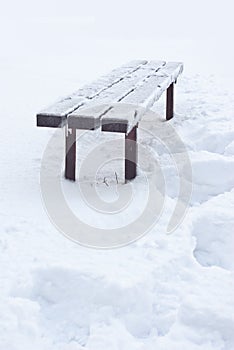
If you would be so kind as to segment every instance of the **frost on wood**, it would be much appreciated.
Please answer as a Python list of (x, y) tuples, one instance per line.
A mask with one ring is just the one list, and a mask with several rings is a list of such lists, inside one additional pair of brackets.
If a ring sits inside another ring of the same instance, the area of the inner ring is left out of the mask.
[[(139, 60), (134, 61), (115, 69), (108, 74), (76, 91), (76, 92), (52, 105), (38, 114), (38, 126), (56, 126), (58, 122), (54, 123), (50, 122), (50, 118), (56, 117), (64, 120), (68, 115), (70, 127), (80, 128), (95, 128), (100, 126), (101, 117), (105, 115), (103, 122), (108, 122), (108, 111), (112, 108), (115, 103), (124, 103), (137, 105), (141, 107), (145, 107), (150, 108), (154, 102), (158, 100), (161, 95), (171, 83), (175, 82), (177, 78), (183, 69), (183, 65), (179, 63), (160, 61), (149, 61)], [(132, 118), (129, 119), (128, 128), (132, 125)], [(117, 120), (123, 118), (115, 113)], [(96, 108), (102, 104), (103, 108)], [(87, 119), (87, 126), (85, 121)]]
[(91, 83), (86, 85), (72, 94), (67, 96), (56, 102), (52, 105), (46, 108), (39, 113), (41, 115), (48, 115), (65, 116), (73, 111), (85, 102), (86, 99), (93, 98), (95, 95), (117, 83), (127, 75), (139, 69), (141, 65), (146, 64), (147, 61), (140, 60), (136, 60), (128, 63), (118, 68), (113, 70), (108, 74)]

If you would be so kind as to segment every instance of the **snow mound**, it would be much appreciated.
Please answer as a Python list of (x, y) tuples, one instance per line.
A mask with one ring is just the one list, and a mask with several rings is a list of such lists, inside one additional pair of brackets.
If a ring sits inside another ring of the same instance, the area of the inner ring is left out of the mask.
[(196, 247), (194, 250), (194, 255), (200, 264), (204, 266), (218, 266), (230, 270), (234, 269), (233, 251), (234, 241), (234, 219), (233, 215), (234, 209), (234, 201), (233, 190), (232, 192), (217, 196), (206, 203), (202, 205), (201, 209), (193, 224), (192, 234), (196, 237)]

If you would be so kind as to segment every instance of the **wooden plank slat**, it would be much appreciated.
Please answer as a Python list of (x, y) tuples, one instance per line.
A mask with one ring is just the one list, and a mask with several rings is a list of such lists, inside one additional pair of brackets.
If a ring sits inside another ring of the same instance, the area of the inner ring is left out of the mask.
[(182, 72), (183, 68), (183, 63), (169, 62), (161, 68), (157, 72), (146, 79), (143, 83), (138, 85), (131, 94), (130, 94), (123, 99), (122, 102), (125, 103), (137, 104), (143, 107), (149, 108), (153, 105), (155, 101), (159, 99), (162, 94), (171, 84), (171, 83), (175, 82), (178, 76)]
[(37, 114), (37, 126), (48, 127), (60, 127), (66, 121), (66, 117), (68, 113), (72, 111), (76, 108), (83, 105), (84, 101), (84, 98), (80, 96), (73, 96), (71, 95), (61, 100), (50, 106), (44, 110)]
[(105, 132), (106, 128), (105, 125), (109, 124), (113, 124), (113, 131), (118, 132), (120, 129), (118, 124), (126, 123), (126, 128), (128, 132), (139, 122), (147, 109), (152, 107), (155, 102), (159, 99), (162, 94), (171, 84), (175, 82), (177, 78), (181, 73), (183, 69), (183, 64), (175, 62), (169, 62), (162, 67), (155, 73), (149, 76), (143, 81), (138, 84), (133, 91), (121, 100), (121, 104), (122, 103), (126, 105), (123, 112), (125, 114), (121, 114), (121, 109), (117, 105), (102, 116), (101, 120), (102, 128)]
[[(127, 104), (121, 103), (112, 104), (112, 105), (111, 109), (110, 107), (107, 113), (101, 117), (101, 123), (102, 131), (119, 132), (127, 133), (130, 123), (135, 125), (138, 123), (134, 123), (134, 122), (140, 111), (140, 107), (135, 108), (135, 106)], [(143, 108), (141, 112), (143, 113)]]
[(104, 91), (110, 88), (114, 85), (117, 84), (123, 80), (127, 76), (132, 73), (133, 73), (148, 64), (149, 63), (145, 60), (134, 60), (124, 65), (113, 70), (109, 73), (104, 76), (101, 77), (95, 81), (90, 84), (88, 84), (78, 90), (75, 94), (78, 96), (89, 97), (87, 98), (93, 99)]
[(159, 69), (165, 65), (165, 61), (153, 61), (141, 66), (138, 70), (137, 70), (128, 75), (123, 79), (116, 84), (107, 89), (96, 96), (90, 101), (74, 111), (68, 115), (68, 127), (76, 128), (81, 129), (91, 129), (100, 127), (100, 119), (111, 107), (115, 103), (122, 101), (129, 94), (140, 84), (146, 79), (148, 79), (151, 75), (156, 74)]
[(52, 105), (46, 108), (37, 114), (37, 126), (55, 127), (59, 127), (66, 119), (67, 115), (84, 104), (86, 102), (107, 89), (116, 84), (123, 79), (129, 74), (138, 70), (141, 66), (146, 64), (148, 62), (145, 60), (134, 60), (112, 71), (108, 74), (100, 78), (92, 83), (85, 86), (74, 93), (56, 102)]

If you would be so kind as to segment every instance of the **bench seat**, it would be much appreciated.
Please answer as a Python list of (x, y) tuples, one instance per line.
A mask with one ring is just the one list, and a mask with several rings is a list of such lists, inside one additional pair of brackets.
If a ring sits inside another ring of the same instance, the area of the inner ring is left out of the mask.
[(37, 126), (44, 127), (62, 127), (69, 113), (72, 113), (75, 109), (79, 108), (101, 93), (102, 92), (116, 84), (117, 84), (122, 80), (128, 75), (139, 69), (143, 65), (148, 62), (144, 60), (134, 60), (120, 67), (113, 70), (108, 74), (98, 79), (90, 84), (88, 84), (71, 94), (55, 102), (55, 103), (39, 112), (37, 115)]
[[(109, 74), (78, 90), (74, 93), (60, 100), (37, 114), (37, 126), (46, 127), (61, 127), (68, 122), (68, 127), (80, 129), (95, 129), (107, 124), (108, 120), (112, 119), (113, 113), (109, 114), (108, 111), (112, 109), (115, 103), (133, 104), (147, 108), (151, 108), (154, 103), (159, 99), (162, 94), (170, 85), (176, 81), (183, 68), (183, 64), (175, 62), (136, 60), (114, 70)], [(132, 123), (131, 119), (127, 126), (128, 131)], [(105, 131), (105, 126), (101, 128)]]

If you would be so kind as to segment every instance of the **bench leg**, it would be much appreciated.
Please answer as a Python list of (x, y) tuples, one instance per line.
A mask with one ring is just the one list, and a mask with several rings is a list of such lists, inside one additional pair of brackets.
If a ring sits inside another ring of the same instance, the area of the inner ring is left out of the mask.
[(66, 147), (65, 152), (66, 150), (65, 161), (65, 178), (71, 180), (75, 181), (76, 158), (76, 129), (67, 129), (66, 140)]
[(125, 134), (125, 180), (130, 180), (135, 178), (136, 177), (137, 159), (137, 126), (135, 126), (131, 131), (129, 134)]
[(174, 108), (173, 109), (174, 101), (174, 83), (173, 83), (168, 87), (167, 91), (166, 106), (166, 119), (169, 120), (172, 118), (173, 118)]

